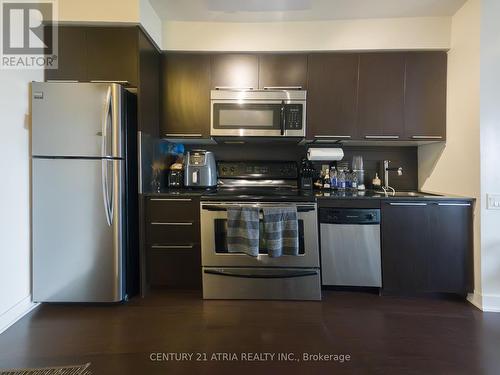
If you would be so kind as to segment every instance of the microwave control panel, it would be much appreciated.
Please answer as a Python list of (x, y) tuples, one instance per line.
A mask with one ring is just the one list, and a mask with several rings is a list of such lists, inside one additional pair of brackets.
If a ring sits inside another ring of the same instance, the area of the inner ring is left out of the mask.
[(303, 104), (287, 104), (285, 107), (285, 129), (298, 130), (303, 128), (302, 120), (303, 114)]

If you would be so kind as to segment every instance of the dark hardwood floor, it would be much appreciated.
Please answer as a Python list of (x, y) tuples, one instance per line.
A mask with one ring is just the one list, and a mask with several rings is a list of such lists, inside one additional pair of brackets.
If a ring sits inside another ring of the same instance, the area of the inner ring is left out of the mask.
[[(483, 313), (466, 303), (459, 301), (415, 298), (381, 297), (372, 294), (325, 291), (323, 302), (248, 301), (203, 301), (196, 292), (154, 291), (144, 299), (136, 298), (123, 305), (105, 306), (73, 305), (42, 305), (0, 335), (0, 368), (51, 366), (91, 362), (92, 374), (226, 374), (243, 373), (326, 374), (498, 374), (500, 370), (500, 314)], [(294, 352), (296, 358), (302, 358), (302, 353), (333, 353), (350, 355), (350, 362), (269, 361), (265, 362), (210, 361), (213, 352), (235, 353), (260, 352)], [(207, 353), (209, 360), (205, 362), (187, 361), (150, 361), (151, 353)]]

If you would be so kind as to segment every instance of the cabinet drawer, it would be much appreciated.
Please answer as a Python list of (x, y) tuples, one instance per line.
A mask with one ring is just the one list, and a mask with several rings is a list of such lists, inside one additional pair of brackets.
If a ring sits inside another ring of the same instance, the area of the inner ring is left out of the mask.
[(199, 201), (197, 198), (189, 197), (185, 197), (181, 198), (151, 198), (148, 202), (149, 222), (199, 222)]
[(191, 249), (179, 248), (155, 248), (151, 247), (149, 257), (149, 277), (151, 285), (156, 286), (161, 286), (173, 288), (201, 289), (201, 263), (200, 250), (199, 246), (195, 246)]
[(158, 244), (165, 244), (169, 245), (174, 244), (198, 244), (200, 241), (200, 231), (198, 222), (174, 222), (170, 221), (166, 222), (154, 222), (154, 221), (148, 224), (149, 236), (148, 234), (149, 243), (153, 245)]

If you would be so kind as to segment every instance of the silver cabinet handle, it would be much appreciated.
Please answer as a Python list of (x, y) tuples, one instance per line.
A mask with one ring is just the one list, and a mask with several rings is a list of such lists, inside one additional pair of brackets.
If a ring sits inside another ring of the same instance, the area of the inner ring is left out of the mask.
[(94, 83), (114, 83), (128, 85), (130, 82), (126, 80), (92, 80), (89, 82)]
[(350, 138), (353, 136), (347, 135), (315, 135), (314, 138), (327, 138), (325, 139), (332, 138)]
[(202, 134), (194, 133), (166, 133), (165, 136), (168, 137), (180, 137), (178, 138), (187, 137), (200, 137), (204, 136)]
[(410, 138), (415, 139), (443, 139), (443, 137), (441, 136), (432, 136), (418, 135), (414, 135)]
[(254, 88), (252, 87), (245, 87), (227, 86), (217, 86), (216, 85), (215, 90), (254, 90)]
[(366, 135), (365, 138), (368, 139), (399, 139), (399, 136), (395, 135)]
[(157, 225), (174, 226), (192, 226), (193, 224), (193, 222), (151, 222), (151, 225)]
[(412, 203), (396, 203), (392, 202), (388, 204), (392, 206), (427, 206), (427, 203), (418, 202)]
[(150, 201), (169, 201), (186, 202), (190, 202), (193, 200), (190, 198), (151, 198)]
[(439, 206), (471, 206), (471, 204), (469, 203), (438, 203)]
[(302, 88), (302, 86), (264, 86), (264, 90), (301, 90)]
[(156, 249), (192, 249), (193, 247), (193, 245), (152, 245), (151, 248)]

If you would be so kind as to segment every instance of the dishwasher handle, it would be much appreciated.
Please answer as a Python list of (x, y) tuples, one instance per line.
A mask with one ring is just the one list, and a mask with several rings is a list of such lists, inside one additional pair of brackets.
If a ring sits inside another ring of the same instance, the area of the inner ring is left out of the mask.
[(340, 209), (334, 208), (319, 208), (319, 221), (323, 224), (342, 224), (365, 225), (375, 225), (380, 224), (380, 209), (364, 209), (344, 208)]

